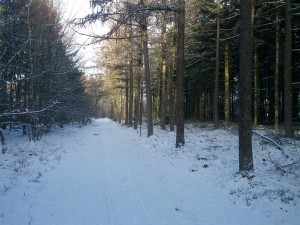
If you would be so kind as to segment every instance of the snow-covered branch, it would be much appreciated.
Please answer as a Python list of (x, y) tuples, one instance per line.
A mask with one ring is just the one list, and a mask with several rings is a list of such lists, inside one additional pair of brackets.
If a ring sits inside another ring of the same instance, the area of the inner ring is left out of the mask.
[(30, 111), (29, 110), (22, 112), (9, 112), (0, 114), (0, 118), (6, 116), (14, 116), (19, 115), (30, 114), (34, 114), (41, 113), (51, 108), (55, 105), (61, 103), (57, 101), (54, 101), (52, 104), (40, 110), (36, 110)]

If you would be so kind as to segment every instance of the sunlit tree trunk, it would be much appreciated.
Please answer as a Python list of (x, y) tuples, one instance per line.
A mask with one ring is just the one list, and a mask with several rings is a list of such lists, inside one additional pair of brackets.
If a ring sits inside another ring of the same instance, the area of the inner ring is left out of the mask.
[(227, 123), (227, 125), (230, 121), (230, 82), (229, 65), (229, 50), (228, 43), (226, 43), (225, 46), (225, 54), (224, 58), (225, 64), (225, 81), (224, 96), (225, 100), (224, 107), (225, 119), (225, 123)]
[(129, 58), (129, 108), (128, 123), (131, 127), (132, 126), (132, 122), (133, 118), (132, 119), (133, 113), (133, 94), (134, 90), (133, 83), (133, 57), (132, 40), (133, 33), (132, 26), (132, 22), (130, 19), (130, 41)]
[(141, 108), (140, 110), (140, 94), (141, 90), (140, 92), (141, 86), (140, 88), (141, 84), (140, 86), (141, 81), (140, 76), (137, 81), (137, 90), (135, 98), (134, 116), (134, 129), (137, 129), (138, 125), (139, 117)]
[[(148, 46), (148, 34), (147, 29), (148, 24), (147, 20), (147, 16), (145, 14), (143, 15), (142, 16), (142, 22), (141, 20), (142, 28), (143, 47), (144, 63), (144, 71), (146, 86), (146, 103), (147, 123), (147, 137), (152, 136), (153, 134), (153, 122), (152, 117), (153, 119), (152, 112), (152, 100), (151, 81), (150, 68)], [(146, 1), (142, 0), (142, 5), (144, 6), (146, 5)]]
[[(162, 89), (161, 98), (161, 106), (160, 123), (161, 129), (165, 130), (166, 120), (166, 107), (167, 109), (166, 100), (166, 46), (167, 42), (166, 23), (166, 13), (164, 10), (163, 14), (162, 23), (162, 45), (161, 64), (161, 85)], [(166, 4), (165, 0), (163, 2), (164, 6)]]
[(155, 99), (154, 97), (154, 106), (153, 119), (158, 120), (160, 116), (159, 116), (161, 104), (160, 103), (161, 99), (160, 95), (161, 87), (160, 89), (161, 85), (161, 77), (158, 77), (157, 80), (156, 97)]
[(176, 59), (176, 42), (177, 44), (176, 35), (176, 27), (175, 25), (173, 31), (172, 29), (173, 34), (172, 41), (172, 48), (171, 52), (172, 52), (170, 63), (169, 82), (169, 103), (168, 101), (169, 107), (169, 113), (170, 127), (170, 131), (174, 131), (175, 129), (175, 112), (174, 85), (174, 63)]

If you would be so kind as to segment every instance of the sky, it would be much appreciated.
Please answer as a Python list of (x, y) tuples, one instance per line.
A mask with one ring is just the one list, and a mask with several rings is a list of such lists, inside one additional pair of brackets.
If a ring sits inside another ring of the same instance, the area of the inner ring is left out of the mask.
[[(83, 58), (82, 63), (83, 61), (83, 69), (86, 73), (90, 74), (97, 73), (97, 70), (89, 68), (95, 65), (95, 61), (97, 58), (97, 46), (88, 44), (92, 41), (92, 38), (82, 35), (76, 33), (74, 40), (74, 44), (80, 48), (80, 54)], [(92, 12), (89, 4), (90, 0), (57, 0), (62, 12), (63, 19), (67, 24), (71, 20), (84, 17)], [(88, 25), (84, 28), (77, 27), (76, 30), (81, 33), (89, 35), (90, 34), (95, 34), (100, 35), (106, 32), (106, 29), (102, 27), (100, 23), (96, 23), (95, 25)]]

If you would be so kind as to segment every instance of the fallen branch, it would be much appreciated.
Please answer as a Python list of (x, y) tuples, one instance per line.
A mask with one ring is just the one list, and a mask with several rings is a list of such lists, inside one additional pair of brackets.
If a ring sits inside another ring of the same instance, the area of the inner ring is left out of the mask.
[(276, 142), (270, 138), (260, 134), (254, 131), (251, 131), (256, 134), (262, 138), (263, 138), (271, 142), (280, 150), (282, 150), (282, 147)]

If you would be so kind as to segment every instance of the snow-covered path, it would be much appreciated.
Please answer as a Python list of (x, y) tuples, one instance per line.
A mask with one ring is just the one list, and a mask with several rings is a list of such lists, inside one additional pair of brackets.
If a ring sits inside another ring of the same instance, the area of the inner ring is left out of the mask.
[[(224, 186), (227, 178), (207, 169), (201, 172), (191, 172), (179, 163), (185, 163), (185, 160), (170, 160), (170, 156), (159, 155), (154, 151), (146, 151), (138, 136), (133, 136), (108, 119), (97, 120), (92, 126), (68, 133), (64, 133), (68, 138), (62, 136), (57, 139), (57, 144), (65, 153), (55, 164), (51, 163), (36, 168), (38, 175), (35, 182), (26, 182), (18, 181), (19, 185), (7, 192), (5, 196), (0, 203), (0, 225), (7, 225), (162, 225), (217, 225), (221, 224), (240, 225), (246, 225), (285, 224), (284, 212), (275, 205), (259, 205), (254, 208), (229, 199), (228, 187)], [(290, 220), (299, 221), (299, 217), (296, 212), (289, 212)], [(39, 171), (42, 167), (44, 171)], [(22, 179), (27, 180), (26, 176)]]
[(3, 202), (2, 206), (12, 207), (3, 216), (4, 224), (0, 222), (1, 225), (20, 225), (24, 224), (37, 225), (90, 225), (94, 224), (105, 225), (148, 225), (173, 224), (184, 225), (195, 224), (187, 212), (181, 211), (179, 203), (168, 193), (168, 188), (163, 185), (158, 174), (154, 173), (150, 167), (154, 165), (145, 163), (138, 147), (133, 145), (130, 139), (111, 120), (100, 120), (87, 129), (83, 127), (84, 132), (70, 137), (75, 142), (65, 142), (70, 146), (62, 146), (62, 148), (70, 148), (59, 164), (44, 174), (39, 181), (42, 185), (36, 190), (29, 187), (16, 187), (7, 194), (18, 196), (13, 204)]

